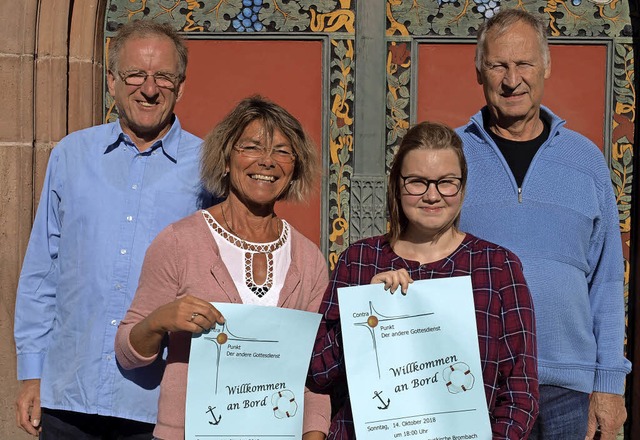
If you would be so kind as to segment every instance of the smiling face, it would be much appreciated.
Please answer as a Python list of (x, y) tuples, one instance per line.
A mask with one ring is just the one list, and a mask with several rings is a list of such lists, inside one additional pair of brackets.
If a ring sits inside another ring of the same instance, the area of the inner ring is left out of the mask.
[[(184, 83), (180, 82), (173, 88), (159, 88), (151, 75), (161, 72), (177, 76), (179, 67), (178, 54), (174, 44), (169, 38), (162, 36), (133, 38), (125, 42), (119, 53), (117, 72), (109, 72), (107, 77), (109, 93), (114, 97), (123, 131), (129, 136), (142, 152), (149, 147), (169, 130), (175, 104), (182, 96)], [(124, 73), (134, 71), (141, 71), (149, 75), (141, 86), (133, 86), (125, 84), (118, 72)]]
[[(265, 154), (260, 157), (250, 157), (235, 148), (231, 148), (227, 171), (229, 175), (230, 196), (238, 199), (246, 205), (261, 208), (273, 209), (275, 202), (286, 192), (293, 177), (295, 168), (295, 162), (285, 163), (274, 160), (274, 154)], [(254, 120), (246, 126), (236, 145), (237, 146), (265, 148), (267, 153), (277, 150), (294, 152), (291, 143), (280, 130), (275, 129), (270, 140), (262, 121)]]
[(545, 62), (543, 50), (535, 30), (528, 24), (521, 22), (517, 22), (499, 34), (492, 30), (488, 31), (485, 41), (483, 62), (476, 74), (478, 81), (483, 87), (484, 93), (491, 117), (490, 125), (496, 124), (503, 127), (507, 127), (519, 122), (537, 124), (544, 88), (544, 81), (550, 77), (550, 64)]
[[(454, 222), (460, 213), (463, 197), (463, 190), (453, 196), (444, 197), (437, 191), (435, 183), (430, 184), (426, 193), (416, 196), (408, 194), (403, 185), (403, 180), (399, 179), (398, 188), (401, 208), (408, 221), (404, 236), (415, 236), (432, 238), (442, 234), (454, 226)], [(404, 158), (401, 169), (401, 175), (405, 177), (416, 177), (427, 180), (438, 180), (449, 177), (463, 177), (458, 156), (453, 149), (415, 149), (407, 153)]]

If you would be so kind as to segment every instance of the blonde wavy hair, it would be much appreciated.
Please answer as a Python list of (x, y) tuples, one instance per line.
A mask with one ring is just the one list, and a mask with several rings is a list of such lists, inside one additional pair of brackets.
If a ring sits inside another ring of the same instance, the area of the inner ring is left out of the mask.
[(298, 120), (285, 109), (279, 105), (260, 96), (255, 95), (242, 100), (205, 138), (202, 151), (201, 170), (201, 178), (207, 190), (214, 194), (221, 196), (227, 196), (230, 190), (229, 185), (230, 179), (226, 171), (232, 149), (237, 143), (248, 125), (257, 120), (263, 124), (269, 141), (276, 130), (280, 131), (290, 142), (296, 157), (292, 183), (285, 190), (280, 196), (278, 200), (289, 200), (302, 201), (307, 197), (320, 170), (319, 159), (315, 145)]

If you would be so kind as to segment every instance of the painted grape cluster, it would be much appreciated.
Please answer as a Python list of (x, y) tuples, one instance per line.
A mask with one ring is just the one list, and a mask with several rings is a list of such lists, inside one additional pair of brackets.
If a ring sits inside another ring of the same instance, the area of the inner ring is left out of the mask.
[(499, 0), (473, 0), (476, 4), (476, 8), (478, 12), (482, 14), (486, 19), (490, 18), (498, 12), (500, 8)]
[[(476, 6), (477, 12), (481, 14), (486, 19), (490, 18), (498, 12), (500, 8), (500, 0), (473, 0)], [(459, 6), (459, 0), (438, 0), (438, 4), (441, 6), (445, 4), (454, 4), (455, 6)], [(574, 1), (582, 1), (580, 0), (571, 0)]]
[(258, 19), (258, 14), (263, 5), (263, 0), (242, 0), (243, 7), (236, 17), (232, 21), (232, 25), (235, 30), (239, 32), (250, 32), (261, 31), (264, 27), (262, 23)]

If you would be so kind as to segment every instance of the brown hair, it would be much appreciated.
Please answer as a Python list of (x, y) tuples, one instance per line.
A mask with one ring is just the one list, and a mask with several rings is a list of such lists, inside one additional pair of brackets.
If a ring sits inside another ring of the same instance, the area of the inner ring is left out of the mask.
[[(414, 150), (439, 150), (452, 149), (457, 156), (461, 170), (461, 192), (464, 196), (467, 177), (467, 166), (460, 137), (449, 127), (440, 123), (424, 121), (410, 128), (404, 136), (396, 153), (390, 171), (387, 192), (387, 201), (389, 216), (390, 229), (387, 234), (387, 238), (391, 244), (395, 243), (406, 229), (408, 220), (401, 207), (400, 198), (400, 176), (404, 159), (408, 153)], [(459, 225), (459, 213), (453, 221), (454, 228)]]
[(188, 59), (188, 50), (183, 39), (172, 26), (166, 23), (161, 23), (150, 20), (136, 20), (138, 21), (128, 22), (119, 28), (117, 34), (109, 40), (108, 54), (109, 54), (108, 68), (113, 74), (117, 73), (119, 57), (122, 48), (128, 40), (137, 38), (160, 37), (164, 37), (168, 38), (174, 43), (176, 51), (178, 55), (178, 73), (181, 83), (185, 78)]
[(528, 25), (536, 32), (545, 67), (548, 67), (550, 62), (550, 54), (546, 32), (546, 25), (537, 17), (528, 12), (521, 9), (504, 9), (481, 24), (478, 30), (475, 58), (476, 69), (480, 71), (483, 66), (487, 32), (492, 31), (498, 36), (504, 34), (511, 26), (519, 22), (522, 22)]
[(252, 122), (257, 120), (263, 123), (269, 140), (278, 129), (290, 141), (296, 157), (292, 183), (281, 195), (279, 199), (295, 200), (301, 201), (309, 194), (316, 176), (320, 171), (318, 155), (314, 143), (302, 127), (299, 121), (281, 106), (262, 97), (256, 95), (242, 100), (206, 137), (203, 145), (201, 165), (201, 175), (204, 185), (211, 193), (223, 196), (229, 195), (229, 176), (226, 172), (232, 148), (239, 140), (247, 126)]

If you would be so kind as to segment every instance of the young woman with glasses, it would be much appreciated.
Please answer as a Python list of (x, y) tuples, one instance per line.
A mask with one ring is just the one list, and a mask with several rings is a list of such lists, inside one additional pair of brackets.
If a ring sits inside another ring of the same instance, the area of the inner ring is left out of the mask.
[(371, 283), (382, 283), (392, 294), (399, 287), (403, 295), (414, 280), (461, 276), (471, 276), (476, 314), (479, 346), (485, 390), (494, 439), (523, 439), (528, 435), (538, 411), (538, 393), (535, 328), (532, 304), (519, 259), (506, 249), (459, 230), (457, 225), (464, 197), (467, 169), (460, 138), (450, 128), (440, 124), (424, 122), (411, 128), (402, 140), (390, 171), (387, 195), (390, 228), (387, 234), (362, 240), (350, 246), (341, 256), (334, 271), (320, 308), (323, 317), (314, 349), (307, 385), (311, 390), (332, 394), (333, 415), (328, 439), (355, 439), (353, 420), (348, 393), (339, 315), (338, 288)]

